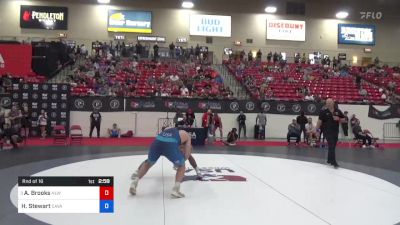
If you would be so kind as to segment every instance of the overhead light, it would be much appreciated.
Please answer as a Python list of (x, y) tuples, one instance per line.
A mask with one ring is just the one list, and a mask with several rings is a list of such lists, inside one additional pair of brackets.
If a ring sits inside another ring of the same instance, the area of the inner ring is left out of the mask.
[(110, 0), (98, 0), (96, 1), (100, 4), (109, 4), (110, 2)]
[(265, 8), (265, 12), (268, 13), (276, 13), (277, 9), (275, 6), (268, 6)]
[(182, 8), (190, 9), (194, 7), (194, 3), (190, 1), (183, 1), (182, 4)]
[(349, 13), (344, 11), (341, 11), (337, 13), (336, 16), (338, 19), (344, 19), (348, 17)]

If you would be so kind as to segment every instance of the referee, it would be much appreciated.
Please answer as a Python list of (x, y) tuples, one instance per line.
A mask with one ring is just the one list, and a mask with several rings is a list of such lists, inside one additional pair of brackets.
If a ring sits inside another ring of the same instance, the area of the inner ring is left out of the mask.
[(339, 126), (340, 123), (344, 122), (345, 118), (343, 114), (339, 109), (335, 107), (335, 103), (330, 97), (326, 101), (325, 109), (320, 112), (319, 117), (316, 128), (318, 133), (322, 131), (327, 140), (328, 146), (328, 156), (327, 163), (330, 164), (336, 168), (340, 167), (339, 166), (336, 160), (335, 151), (336, 145), (338, 140)]

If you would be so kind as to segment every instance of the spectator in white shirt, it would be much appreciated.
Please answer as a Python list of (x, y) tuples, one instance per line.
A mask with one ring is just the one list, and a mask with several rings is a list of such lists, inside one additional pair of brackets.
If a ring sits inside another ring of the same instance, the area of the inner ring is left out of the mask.
[(310, 116), (308, 119), (308, 123), (305, 125), (308, 142), (310, 144), (312, 140), (317, 138), (316, 128), (312, 121), (312, 119)]
[(169, 77), (172, 82), (175, 82), (179, 80), (179, 75), (178, 77), (175, 73), (175, 75), (172, 75)]
[(189, 95), (189, 91), (187, 87), (183, 86), (182, 86), (180, 90), (181, 91), (181, 95), (186, 97), (187, 96)]

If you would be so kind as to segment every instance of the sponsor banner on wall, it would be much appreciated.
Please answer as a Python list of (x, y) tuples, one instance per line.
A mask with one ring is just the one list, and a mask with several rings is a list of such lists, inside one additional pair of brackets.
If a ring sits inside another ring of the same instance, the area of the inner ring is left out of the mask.
[(138, 41), (143, 42), (160, 42), (165, 43), (166, 41), (166, 37), (158, 36), (138, 36), (137, 39)]
[(108, 10), (108, 31), (113, 32), (123, 32), (144, 33), (152, 33), (152, 12), (144, 11), (117, 10)]
[(90, 111), (97, 110), (101, 112), (115, 112), (124, 111), (124, 98), (106, 97), (75, 97), (70, 100), (71, 111)]
[(50, 132), (55, 125), (63, 125), (67, 128), (69, 128), (69, 114), (70, 116), (69, 104), (70, 86), (65, 84), (13, 84), (11, 98), (13, 103), (16, 102), (21, 108), (27, 106), (29, 110), (32, 136), (36, 136), (39, 135), (38, 118), (43, 109), (47, 114), (48, 121), (47, 122), (47, 131)]
[[(248, 100), (217, 100), (195, 99), (169, 98), (125, 98), (126, 106), (125, 111), (143, 111), (168, 112), (185, 111), (190, 108), (195, 112), (200, 113), (204, 112), (208, 109), (212, 109), (214, 112), (223, 113), (238, 113), (242, 111), (246, 113), (258, 113), (261, 111), (272, 114), (299, 115), (301, 111), (304, 111), (306, 115), (318, 115), (322, 105), (314, 102), (296, 102), (274, 101), (262, 101), (264, 102)], [(92, 111), (95, 105), (99, 111), (109, 112), (110, 111), (124, 111), (123, 105), (124, 99), (122, 98), (96, 97), (73, 97), (71, 100), (71, 111)], [(119, 106), (115, 101), (112, 109), (110, 100), (117, 100), (122, 103)]]
[(61, 30), (68, 30), (68, 7), (39, 6), (35, 6), (21, 5), (20, 12), (20, 27), (30, 29), (38, 29)]
[(400, 105), (391, 105), (388, 109), (381, 111), (375, 108), (374, 106), (370, 105), (369, 109), (368, 116), (369, 117), (381, 120), (396, 118), (400, 118)]
[(375, 26), (373, 25), (355, 24), (338, 24), (338, 43), (341, 44), (346, 44), (367, 45), (375, 45)]
[(32, 61), (32, 45), (6, 44), (0, 44), (0, 75), (4, 74), (9, 73), (23, 77), (28, 75), (31, 71)]
[(205, 36), (230, 37), (231, 37), (231, 16), (208, 15), (197, 15), (193, 14), (191, 15), (190, 16), (190, 35)]
[(306, 31), (306, 25), (305, 21), (291, 20), (274, 20), (270, 19), (272, 20), (267, 20), (267, 39), (270, 40), (277, 40), (298, 41), (305, 41)]

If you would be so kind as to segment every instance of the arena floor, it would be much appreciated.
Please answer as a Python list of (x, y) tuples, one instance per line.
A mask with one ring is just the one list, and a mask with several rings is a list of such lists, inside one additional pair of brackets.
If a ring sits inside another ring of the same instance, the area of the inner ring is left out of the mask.
[[(128, 192), (130, 181), (130, 175), (145, 157), (147, 146), (29, 146), (18, 150), (0, 152), (0, 177), (2, 181), (0, 188), (0, 225), (27, 224), (69, 224), (73, 223), (86, 224), (168, 224), (191, 224), (274, 224), (353, 224), (374, 225), (395, 224), (400, 222), (400, 152), (399, 148), (375, 149), (355, 149), (344, 147), (337, 148), (337, 157), (341, 168), (336, 170), (325, 164), (326, 149), (289, 146), (237, 146), (233, 147), (219, 146), (196, 147), (194, 156), (206, 175), (206, 181), (194, 180), (194, 171), (188, 171), (181, 188), (186, 195), (185, 199), (171, 199), (169, 194), (173, 185), (174, 173), (171, 163), (163, 158), (157, 164), (139, 184), (137, 196), (130, 196)], [(55, 176), (114, 176), (115, 202), (115, 214), (17, 214), (16, 177), (30, 175)]]

